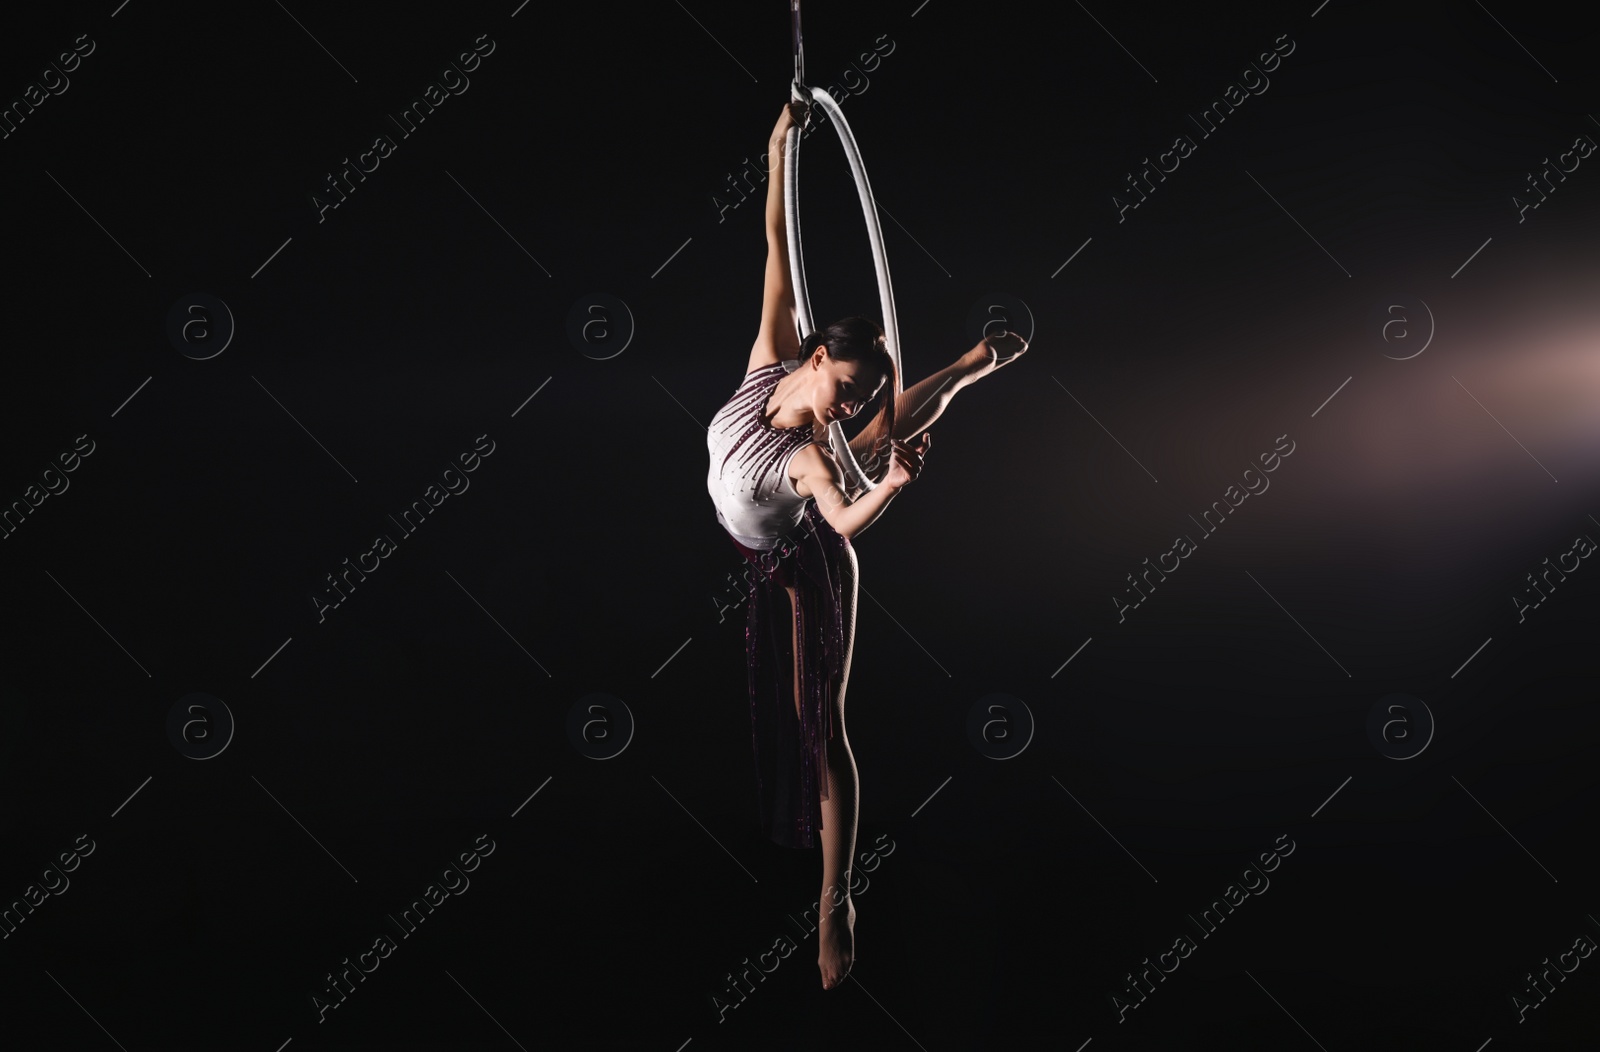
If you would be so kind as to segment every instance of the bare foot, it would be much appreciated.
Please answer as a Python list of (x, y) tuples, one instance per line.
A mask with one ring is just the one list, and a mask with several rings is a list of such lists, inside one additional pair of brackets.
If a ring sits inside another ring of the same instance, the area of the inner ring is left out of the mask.
[(1009, 363), (1027, 352), (1029, 343), (1018, 334), (1006, 330), (994, 336), (985, 338), (985, 342), (993, 352), (997, 368)]
[(1027, 351), (1029, 344), (1019, 335), (1006, 330), (993, 336), (987, 337), (971, 350), (965, 353), (961, 359), (969, 382), (984, 377), (1015, 360)]
[(848, 974), (853, 964), (854, 954), (853, 930), (855, 915), (853, 901), (846, 897), (843, 903), (822, 918), (819, 923), (819, 957), (818, 962), (823, 989), (836, 988)]

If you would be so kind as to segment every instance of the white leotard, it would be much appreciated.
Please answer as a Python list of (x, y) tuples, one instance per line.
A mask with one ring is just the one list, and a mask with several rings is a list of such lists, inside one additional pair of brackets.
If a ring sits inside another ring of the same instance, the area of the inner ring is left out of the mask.
[(798, 495), (788, 475), (788, 464), (797, 450), (814, 441), (814, 424), (807, 423), (790, 428), (775, 428), (761, 419), (777, 381), (799, 366), (799, 360), (785, 360), (749, 373), (729, 401), (715, 415), (706, 436), (710, 459), (707, 487), (716, 509), (717, 522), (736, 540), (750, 548), (769, 549), (793, 533), (803, 520), (805, 505), (809, 498)]

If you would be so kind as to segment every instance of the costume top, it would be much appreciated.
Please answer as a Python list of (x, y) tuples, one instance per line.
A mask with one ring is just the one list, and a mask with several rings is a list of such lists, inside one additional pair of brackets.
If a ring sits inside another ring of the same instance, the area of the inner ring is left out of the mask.
[(710, 459), (707, 485), (719, 523), (738, 542), (752, 549), (771, 549), (793, 534), (802, 523), (808, 498), (798, 495), (788, 474), (788, 463), (799, 449), (814, 441), (814, 424), (806, 423), (789, 428), (774, 428), (761, 418), (777, 382), (800, 365), (798, 359), (783, 361), (749, 372), (728, 402), (715, 415), (706, 435)]

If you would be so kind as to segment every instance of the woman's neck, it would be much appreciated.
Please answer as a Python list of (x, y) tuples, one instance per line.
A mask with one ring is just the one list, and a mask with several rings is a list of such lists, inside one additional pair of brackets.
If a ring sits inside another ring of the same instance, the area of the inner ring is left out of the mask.
[(805, 379), (792, 372), (779, 380), (773, 393), (778, 405), (772, 416), (771, 423), (774, 428), (788, 428), (797, 427), (807, 423), (817, 426), (819, 422), (811, 411), (807, 400), (799, 399), (802, 404), (794, 408), (793, 415), (798, 418), (791, 423), (782, 423), (779, 418), (790, 412), (788, 403), (805, 390)]

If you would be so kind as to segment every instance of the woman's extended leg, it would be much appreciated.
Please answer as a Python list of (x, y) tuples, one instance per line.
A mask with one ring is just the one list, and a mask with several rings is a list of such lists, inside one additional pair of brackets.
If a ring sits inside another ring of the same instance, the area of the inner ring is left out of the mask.
[(844, 644), (842, 670), (838, 689), (829, 700), (835, 736), (827, 742), (825, 757), (828, 782), (828, 798), (822, 801), (823, 825), (821, 836), (823, 860), (822, 892), (819, 901), (819, 968), (824, 989), (836, 987), (850, 971), (854, 956), (853, 931), (855, 911), (850, 895), (858, 818), (859, 777), (847, 737), (844, 718), (845, 694), (851, 667), (855, 630), (858, 570), (854, 548), (846, 547), (840, 560), (842, 625)]
[[(1002, 361), (991, 351), (986, 341), (981, 341), (951, 364), (903, 390), (896, 401), (894, 439), (911, 442), (941, 416), (957, 392), (1014, 360), (1027, 350), (1018, 337), (1004, 344), (1009, 355)], [(867, 436), (864, 432), (849, 442), (851, 451), (871, 476), (876, 474), (876, 463), (866, 442)]]
[[(856, 618), (858, 566), (853, 548), (846, 547), (840, 561), (842, 630), (845, 645), (839, 689), (828, 699), (835, 736), (826, 743), (825, 757), (828, 797), (819, 801), (822, 812), (821, 844), (823, 857), (823, 881), (819, 901), (819, 969), (825, 990), (839, 985), (853, 964), (853, 930), (855, 911), (849, 893), (858, 819), (858, 774), (844, 726), (844, 697), (852, 660)], [(801, 698), (799, 663), (794, 667), (795, 699)], [(793, 653), (798, 654), (798, 633), (791, 619)], [(788, 587), (792, 616), (796, 599), (794, 587)]]
[(980, 365), (970, 351), (954, 363), (903, 390), (896, 402), (896, 424), (894, 437), (903, 441), (910, 441), (940, 417), (958, 391), (976, 380)]
[(1026, 347), (1017, 337), (1011, 337), (1011, 343), (1005, 344), (1008, 356), (1002, 361), (991, 351), (986, 341), (981, 341), (962, 355), (952, 364), (904, 390), (896, 402), (895, 438), (909, 442), (941, 416), (957, 391), (991, 374), (1003, 365), (1015, 360)]

